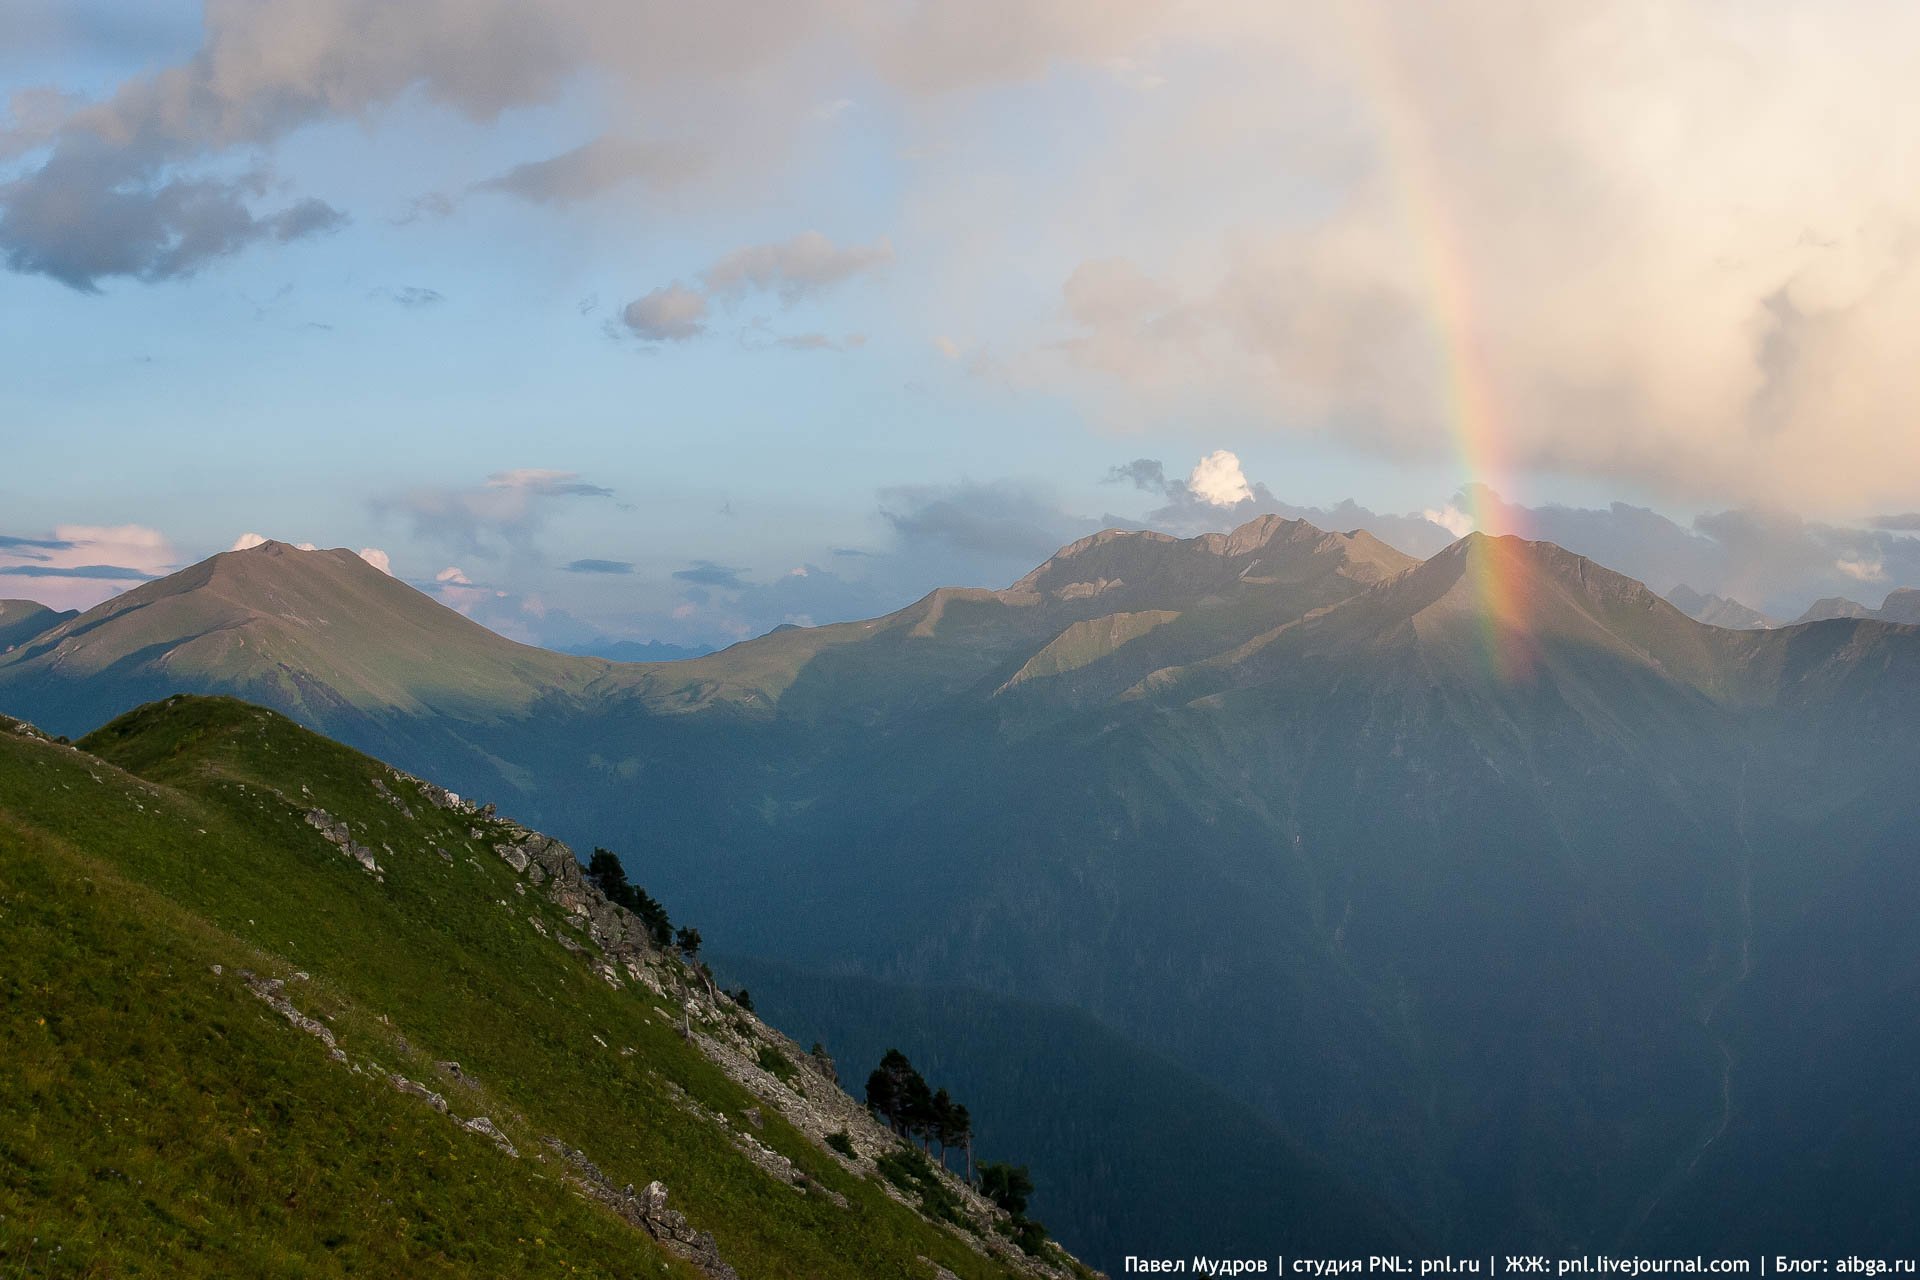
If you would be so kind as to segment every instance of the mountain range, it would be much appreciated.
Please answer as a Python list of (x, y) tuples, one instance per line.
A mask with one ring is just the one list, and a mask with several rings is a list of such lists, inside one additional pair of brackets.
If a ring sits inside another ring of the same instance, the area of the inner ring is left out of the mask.
[[(976, 1087), (1002, 1116), (1043, 1071), (1031, 1028), (1049, 1021), (1118, 1059), (1157, 1063), (1157, 1092), (1089, 1100), (1057, 1087), (1034, 1173), (1063, 1190), (1060, 1236), (1099, 1262), (1135, 1249), (1141, 1230), (1111, 1199), (1209, 1173), (1119, 1145), (1117, 1134), (1158, 1131), (1174, 1096), (1251, 1118), (1231, 1178), (1256, 1164), (1277, 1187), (1323, 1186), (1434, 1249), (1866, 1250), (1912, 1233), (1920, 1180), (1905, 1157), (1920, 1090), (1898, 1067), (1920, 1044), (1920, 942), (1904, 922), (1920, 904), (1920, 807), (1909, 779), (1920, 732), (1920, 629), (1869, 616), (1750, 631), (1705, 625), (1634, 581), (1550, 544), (1474, 534), (1419, 562), (1372, 538), (1270, 517), (1202, 539), (1113, 530), (1070, 545), (1006, 590), (944, 589), (881, 619), (779, 632), (682, 662), (625, 664), (529, 649), (487, 632), (345, 552), (302, 552), (277, 544), (226, 554), (48, 627), (0, 657), (0, 708), (70, 735), (174, 691), (236, 694), (465, 792), (489, 795), (564, 838), (614, 843), (649, 889), (694, 917), (803, 1038), (811, 1026), (869, 1046), (899, 1019), (918, 1028), (915, 1059), (978, 1063)], [(1221, 1234), (1254, 1253), (1313, 1246), (1314, 1215), (1277, 1221), (1254, 1197), (1219, 1196)], [(1104, 1191), (1047, 1154), (1111, 1144), (1133, 1153)], [(913, 1013), (973, 1001), (968, 1020)]]

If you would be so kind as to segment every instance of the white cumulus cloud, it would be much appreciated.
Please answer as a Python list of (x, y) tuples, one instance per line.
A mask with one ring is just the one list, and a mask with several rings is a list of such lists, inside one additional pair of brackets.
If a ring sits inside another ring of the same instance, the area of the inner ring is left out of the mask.
[(1442, 507), (1425, 509), (1420, 513), (1426, 520), (1445, 529), (1456, 538), (1464, 537), (1475, 529), (1474, 519), (1454, 504), (1448, 503)]
[(1217, 506), (1233, 506), (1254, 496), (1236, 455), (1226, 450), (1217, 450), (1202, 458), (1190, 474), (1187, 484), (1188, 490), (1208, 503)]

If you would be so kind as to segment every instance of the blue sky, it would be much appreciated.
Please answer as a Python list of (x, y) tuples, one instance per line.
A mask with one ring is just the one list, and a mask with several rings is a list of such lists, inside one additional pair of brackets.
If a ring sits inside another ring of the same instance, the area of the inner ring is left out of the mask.
[[(25, 0), (0, 17), (0, 451), (0, 591), (75, 607), (253, 534), (383, 551), (394, 572), (517, 637), (561, 645), (607, 636), (703, 643), (897, 607), (941, 582), (1005, 583), (1060, 542), (1114, 521), (1201, 532), (1271, 508), (1309, 515), (1354, 498), (1385, 535), (1423, 554), (1472, 520), (1590, 541), (1627, 568), (1781, 608), (1842, 588), (1869, 601), (1912, 578), (1920, 446), (1895, 403), (1914, 377), (1905, 221), (1916, 198), (1874, 120), (1909, 87), (1882, 50), (1911, 17), (1873, 4), (1826, 9), (1821, 49), (1795, 37), (1812, 10), (1606, 4), (1560, 19), (1526, 6), (1381, 6), (1363, 23), (1332, 22), (1312, 6), (813, 2), (769, 6), (332, 0), (140, 5)], [(1462, 456), (1445, 363), (1462, 325), (1490, 356), (1497, 450)], [(1426, 279), (1434, 242), (1471, 286), (1472, 306), (1449, 312)], [(1186, 477), (1215, 450), (1231, 452), (1247, 487), (1201, 492)], [(1464, 509), (1473, 482), (1529, 505)], [(1151, 486), (1113, 475), (1139, 458), (1164, 463)], [(1666, 511), (1670, 529), (1608, 505)]]

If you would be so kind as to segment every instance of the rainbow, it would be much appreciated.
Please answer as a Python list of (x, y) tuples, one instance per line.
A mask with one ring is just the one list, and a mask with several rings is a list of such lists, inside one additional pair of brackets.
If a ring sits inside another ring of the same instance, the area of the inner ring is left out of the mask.
[[(1467, 482), (1463, 486), (1468, 515), (1477, 531), (1500, 532), (1509, 521), (1486, 500), (1509, 475), (1496, 382), (1490, 371), (1474, 296), (1474, 272), (1435, 166), (1424, 123), (1380, 15), (1368, 0), (1335, 5), (1343, 19), (1367, 101), (1372, 104), (1384, 156), (1383, 170), (1415, 256), (1438, 360), (1445, 422)], [(1525, 597), (1496, 547), (1484, 547), (1468, 561), (1469, 584), (1477, 599), (1482, 648), (1491, 674), (1502, 681), (1523, 677), (1530, 665), (1524, 645)]]

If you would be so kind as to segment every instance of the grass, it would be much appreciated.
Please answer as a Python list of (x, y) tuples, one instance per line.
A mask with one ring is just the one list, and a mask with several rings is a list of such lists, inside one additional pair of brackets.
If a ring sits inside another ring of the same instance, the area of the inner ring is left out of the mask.
[[(924, 1277), (927, 1257), (965, 1278), (1006, 1272), (896, 1203), (770, 1112), (760, 1138), (849, 1205), (774, 1183), (676, 1092), (717, 1113), (738, 1113), (755, 1100), (680, 1038), (642, 987), (613, 988), (550, 937), (565, 927), (556, 907), (529, 892), (490, 849), (493, 820), (442, 810), (373, 761), (246, 703), (181, 697), (124, 716), (82, 742), (85, 753), (0, 732), (0, 922), (8, 947), (0, 1061), (0, 1270), (109, 1275), (151, 1267), (169, 1274), (686, 1274), (642, 1235), (570, 1194), (540, 1155), (545, 1134), (584, 1150), (616, 1185), (661, 1179), (696, 1227), (714, 1233), (723, 1256), (746, 1276)], [(332, 1028), (352, 1061), (402, 1073), (445, 1095), (457, 1115), (489, 1115), (522, 1152), (515, 1161), (375, 1077), (329, 1062), (323, 1044), (291, 1028), (240, 985), (238, 968), (289, 978), (288, 999)], [(324, 841), (301, 816), (312, 807), (344, 821), (384, 869), (378, 880)], [(458, 1061), (464, 1085), (435, 1064)], [(372, 786), (377, 777), (412, 817)]]

